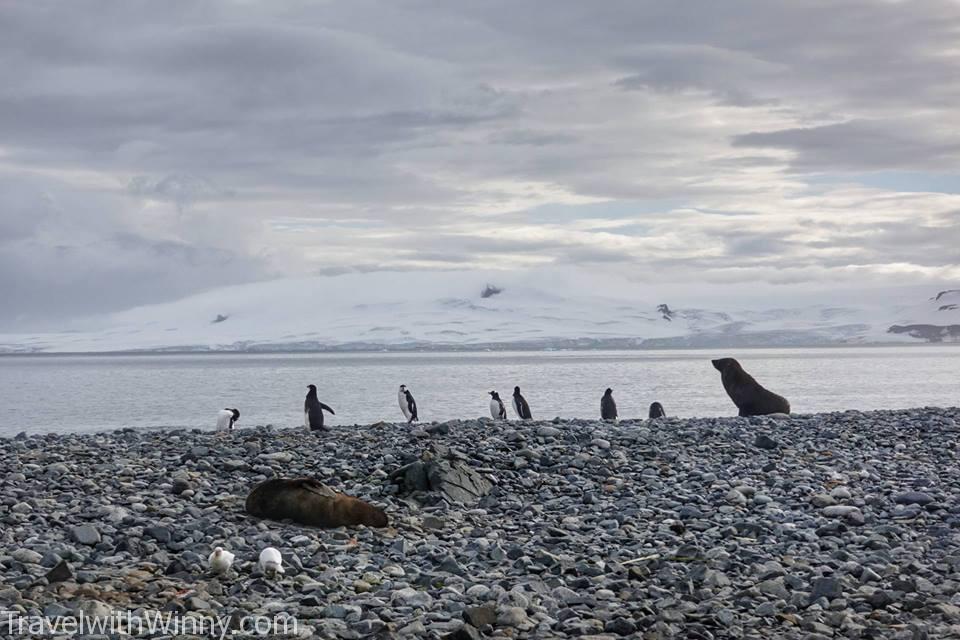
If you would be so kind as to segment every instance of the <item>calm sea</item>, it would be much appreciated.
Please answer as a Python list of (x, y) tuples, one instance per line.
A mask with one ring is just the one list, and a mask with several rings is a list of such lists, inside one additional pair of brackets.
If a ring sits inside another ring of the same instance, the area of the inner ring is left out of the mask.
[(0, 360), (0, 435), (11, 436), (19, 432), (72, 432), (125, 427), (213, 427), (219, 408), (236, 406), (242, 413), (240, 426), (271, 424), (281, 428), (301, 425), (306, 384), (316, 383), (322, 400), (337, 410), (330, 423), (352, 425), (401, 419), (396, 396), (401, 382), (411, 389), (419, 405), (422, 421), (487, 416), (490, 390), (497, 390), (507, 403), (515, 385), (520, 386), (536, 418), (599, 416), (599, 400), (606, 387), (612, 387), (622, 417), (645, 417), (650, 401), (661, 401), (669, 415), (686, 417), (737, 415), (709, 361), (714, 357), (735, 356), (763, 385), (789, 398), (795, 412), (807, 413), (851, 409), (905, 408), (923, 406), (956, 406), (960, 401), (960, 347), (915, 346), (808, 349), (753, 349), (730, 352), (709, 350), (449, 353), (2, 356)]

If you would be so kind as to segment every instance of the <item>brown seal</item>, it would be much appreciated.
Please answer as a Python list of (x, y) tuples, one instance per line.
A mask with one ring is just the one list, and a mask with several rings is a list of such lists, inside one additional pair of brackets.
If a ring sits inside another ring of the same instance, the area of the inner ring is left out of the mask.
[(276, 478), (265, 481), (255, 486), (246, 499), (245, 508), (248, 513), (254, 516), (274, 520), (288, 519), (301, 524), (327, 528), (362, 525), (382, 528), (388, 526), (388, 518), (383, 510), (354, 497), (337, 492), (315, 479), (306, 477), (290, 479)]
[(790, 414), (790, 404), (785, 398), (766, 389), (744, 370), (737, 360), (729, 358), (711, 360), (714, 367), (721, 372), (722, 383), (728, 395), (738, 408), (740, 416), (764, 415), (777, 413)]

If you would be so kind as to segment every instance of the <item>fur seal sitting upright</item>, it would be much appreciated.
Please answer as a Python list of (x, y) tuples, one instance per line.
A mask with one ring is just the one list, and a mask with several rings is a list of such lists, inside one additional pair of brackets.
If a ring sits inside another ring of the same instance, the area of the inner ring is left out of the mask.
[(729, 358), (711, 360), (714, 367), (721, 372), (722, 383), (728, 395), (739, 410), (739, 416), (746, 416), (765, 415), (777, 413), (790, 414), (790, 404), (785, 398), (766, 389), (744, 370), (737, 360)]
[(363, 525), (381, 528), (388, 526), (388, 518), (384, 511), (354, 497), (339, 493), (315, 479), (305, 477), (292, 479), (275, 478), (263, 482), (254, 487), (246, 499), (245, 508), (250, 515), (273, 520), (288, 519), (301, 524), (326, 528)]

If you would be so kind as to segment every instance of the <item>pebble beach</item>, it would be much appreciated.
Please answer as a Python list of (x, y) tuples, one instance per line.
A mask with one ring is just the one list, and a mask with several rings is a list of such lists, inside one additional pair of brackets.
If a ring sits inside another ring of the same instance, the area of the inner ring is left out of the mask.
[[(957, 452), (960, 408), (741, 418), (626, 420), (617, 424), (581, 419), (519, 422), (478, 419), (416, 425), (388, 424), (339, 426), (321, 434), (271, 426), (237, 429), (226, 437), (202, 430), (124, 430), (76, 435), (24, 435), (0, 441), (0, 637), (20, 638), (18, 620), (75, 616), (122, 616), (128, 626), (92, 637), (210, 637), (171, 632), (141, 634), (128, 623), (160, 612), (186, 619), (207, 616), (225, 620), (228, 637), (621, 638), (960, 638), (960, 469)], [(387, 510), (389, 527), (320, 529), (253, 518), (244, 512), (244, 499), (254, 484), (274, 476), (308, 476)], [(282, 551), (285, 573), (272, 579), (259, 574), (256, 555), (269, 545)], [(212, 575), (205, 561), (215, 545), (231, 550), (237, 561), (225, 575)], [(241, 629), (243, 616), (260, 616), (273, 622), (266, 636)], [(446, 470), (442, 486), (427, 468)]]

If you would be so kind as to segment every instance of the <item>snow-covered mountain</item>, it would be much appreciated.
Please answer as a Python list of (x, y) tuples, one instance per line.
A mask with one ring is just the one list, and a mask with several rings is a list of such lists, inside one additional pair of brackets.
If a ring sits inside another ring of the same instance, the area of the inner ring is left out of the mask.
[(410, 349), (494, 349), (797, 346), (880, 343), (960, 342), (960, 290), (950, 290), (915, 301), (865, 304), (789, 306), (763, 309), (716, 309), (643, 298), (643, 289), (625, 286), (600, 288), (587, 284), (557, 283), (553, 288), (500, 274), (483, 276), (454, 273), (374, 273), (281, 280), (223, 288), (170, 303), (142, 307), (80, 322), (66, 332), (0, 335), (0, 352), (204, 351), (296, 351)]

